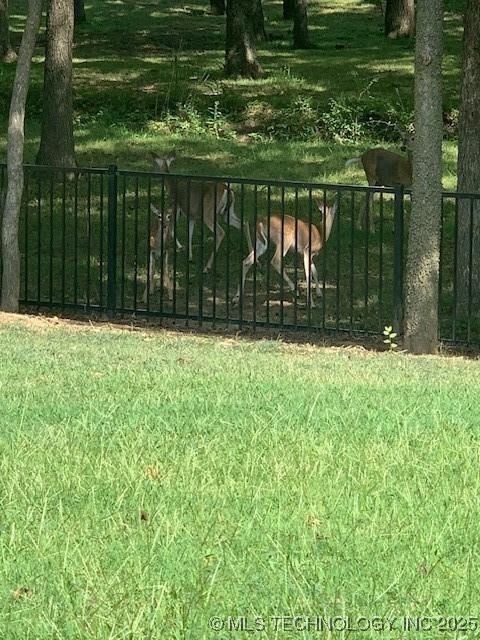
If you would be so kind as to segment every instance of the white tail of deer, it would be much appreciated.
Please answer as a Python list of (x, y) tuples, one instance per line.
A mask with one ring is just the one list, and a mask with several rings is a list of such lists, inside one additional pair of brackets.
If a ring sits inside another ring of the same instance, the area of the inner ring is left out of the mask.
[(317, 271), (313, 259), (325, 245), (331, 232), (338, 205), (338, 195), (333, 206), (326, 206), (317, 200), (317, 205), (324, 218), (320, 226), (310, 224), (289, 215), (283, 215), (283, 226), (281, 214), (271, 214), (270, 219), (270, 229), (268, 229), (269, 219), (263, 218), (257, 222), (256, 233), (256, 246), (243, 261), (242, 270), (242, 284), (238, 289), (233, 299), (234, 304), (238, 302), (240, 297), (240, 292), (245, 290), (245, 281), (249, 270), (256, 260), (268, 250), (268, 237), (275, 246), (275, 252), (270, 264), (283, 278), (292, 292), (296, 292), (294, 284), (282, 268), (283, 258), (289, 251), (296, 252), (303, 256), (303, 260), (307, 289), (307, 301), (314, 306), (311, 299), (311, 275), (316, 283), (317, 297), (321, 298), (321, 290)]
[[(359, 156), (349, 160), (344, 164), (347, 167), (356, 163), (362, 163), (369, 186), (379, 186), (392, 187), (403, 186), (407, 188), (411, 187), (412, 183), (413, 155), (413, 148), (414, 138), (413, 134), (404, 134), (402, 137), (402, 142), (401, 151), (407, 151), (406, 157), (382, 148), (369, 149)], [(365, 216), (367, 215), (370, 199), (370, 193), (367, 192)], [(373, 217), (372, 219), (372, 229), (374, 230)]]
[(163, 280), (162, 284), (167, 290), (169, 299), (173, 300), (173, 282), (170, 276), (169, 265), (169, 253), (173, 238), (172, 228), (173, 216), (173, 209), (167, 209), (164, 217), (161, 211), (151, 204), (151, 210), (155, 217), (150, 230), (149, 243), (150, 248), (149, 253), (149, 259), (148, 280), (144, 295), (144, 302), (146, 302), (149, 294), (152, 295), (155, 289), (154, 281), (155, 271), (155, 263), (157, 258), (161, 258), (163, 262)]
[[(189, 221), (189, 259), (192, 260), (192, 241), (195, 224), (197, 220), (203, 220), (204, 224), (216, 235), (216, 244), (204, 269), (205, 273), (210, 270), (215, 256), (225, 236), (225, 232), (218, 222), (220, 216), (224, 217), (226, 223), (234, 228), (241, 229), (241, 221), (236, 215), (234, 209), (235, 197), (232, 188), (225, 183), (202, 182), (191, 179), (187, 179), (166, 177), (164, 185), (171, 203), (176, 203), (177, 211), (188, 217)], [(164, 157), (151, 153), (157, 171), (168, 176), (172, 164), (176, 158), (176, 152), (172, 151)], [(247, 242), (250, 250), (252, 246), (248, 221), (244, 225)]]

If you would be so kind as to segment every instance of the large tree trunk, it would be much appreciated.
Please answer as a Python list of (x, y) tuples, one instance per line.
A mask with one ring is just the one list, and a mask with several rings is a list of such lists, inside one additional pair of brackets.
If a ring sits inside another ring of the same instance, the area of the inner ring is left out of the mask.
[[(480, 26), (480, 5), (477, 0), (467, 0), (465, 9), (461, 101), (459, 123), (458, 178), (457, 187), (459, 192), (480, 193), (480, 49), (478, 41)], [(456, 280), (457, 288), (457, 312), (462, 313), (467, 311), (469, 302), (477, 310), (480, 304), (480, 200), (458, 199), (457, 268)]]
[(257, 10), (257, 0), (227, 0), (226, 40), (225, 73), (230, 76), (238, 76), (256, 78), (262, 76), (262, 70), (257, 58), (255, 43), (255, 35), (253, 27), (253, 20)]
[(284, 20), (288, 20), (293, 19), (294, 13), (294, 6), (295, 0), (283, 0), (283, 18)]
[(406, 283), (405, 348), (414, 353), (433, 353), (437, 350), (438, 330), (438, 294), (439, 272), (440, 234), (442, 199), (442, 70), (443, 32), (443, 0), (417, 0), (417, 28), (415, 62), (415, 133), (413, 179), (412, 213), (409, 232)]
[(255, 11), (253, 17), (253, 30), (256, 40), (266, 40), (267, 36), (265, 28), (264, 14), (262, 4), (262, 0), (256, 0), (256, 6)]
[(19, 307), (20, 279), (20, 255), (18, 239), (19, 216), (24, 183), (23, 164), (25, 106), (28, 92), (32, 57), (41, 16), (41, 0), (29, 0), (26, 24), (20, 48), (11, 98), (8, 131), (7, 154), (7, 190), (2, 222), (2, 258), (3, 268), (2, 277), (1, 310), (9, 312), (17, 312)]
[(211, 13), (215, 15), (224, 15), (225, 13), (225, 0), (210, 0)]
[(294, 0), (294, 15), (293, 38), (293, 46), (297, 49), (304, 49), (309, 48), (310, 44), (309, 40), (307, 10), (307, 0)]
[(75, 166), (73, 127), (72, 68), (72, 55), (74, 16), (73, 2), (69, 0), (49, 0), (47, 23), (46, 49), (43, 96), (43, 111), (40, 147), (37, 158), (37, 163), (54, 166)]
[(401, 37), (409, 37), (414, 35), (415, 31), (415, 5), (414, 0), (387, 0), (386, 4), (385, 19), (385, 35), (393, 39)]
[(14, 62), (17, 58), (16, 54), (12, 48), (10, 43), (9, 20), (8, 0), (0, 0), (0, 57), (4, 62), (9, 63)]
[(84, 0), (74, 0), (74, 23), (75, 25), (86, 22), (86, 15), (84, 3)]

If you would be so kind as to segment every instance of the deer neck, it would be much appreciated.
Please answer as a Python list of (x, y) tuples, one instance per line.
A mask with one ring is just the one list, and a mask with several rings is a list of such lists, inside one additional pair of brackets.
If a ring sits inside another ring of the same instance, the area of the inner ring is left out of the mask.
[(333, 224), (337, 209), (337, 201), (336, 199), (332, 207), (327, 209), (325, 217), (325, 242), (327, 241), (332, 230)]

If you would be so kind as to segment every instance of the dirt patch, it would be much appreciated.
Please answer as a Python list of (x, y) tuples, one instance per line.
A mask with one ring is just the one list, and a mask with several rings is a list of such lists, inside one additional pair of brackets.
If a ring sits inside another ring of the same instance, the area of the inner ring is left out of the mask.
[[(214, 337), (220, 339), (225, 346), (234, 346), (244, 342), (251, 343), (262, 341), (276, 342), (285, 350), (294, 350), (296, 354), (311, 355), (318, 350), (365, 357), (371, 357), (387, 351), (382, 341), (383, 336), (375, 337), (340, 336), (299, 332), (283, 332), (273, 329), (258, 329), (243, 328), (241, 332), (231, 327), (213, 327), (204, 324), (200, 327), (191, 321), (187, 327), (182, 321), (165, 319), (155, 320), (141, 318), (117, 319), (113, 322), (103, 316), (86, 318), (82, 316), (67, 318), (56, 315), (11, 314), (0, 312), (0, 327), (10, 325), (22, 325), (31, 330), (40, 331), (52, 330), (56, 328), (72, 331), (109, 331), (137, 333), (150, 340), (157, 335), (176, 337), (180, 336), (197, 340), (210, 340)], [(455, 356), (479, 359), (479, 350), (441, 345), (439, 357)]]

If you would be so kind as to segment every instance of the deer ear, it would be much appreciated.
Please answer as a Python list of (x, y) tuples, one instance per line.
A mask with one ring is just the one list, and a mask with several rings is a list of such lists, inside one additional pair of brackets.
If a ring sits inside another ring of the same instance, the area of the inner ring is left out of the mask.
[(323, 213), (325, 209), (324, 204), (320, 199), (315, 197), (314, 200), (320, 212)]
[(157, 216), (160, 217), (161, 217), (161, 213), (159, 209), (152, 203), (150, 203), (150, 208), (152, 213)]

